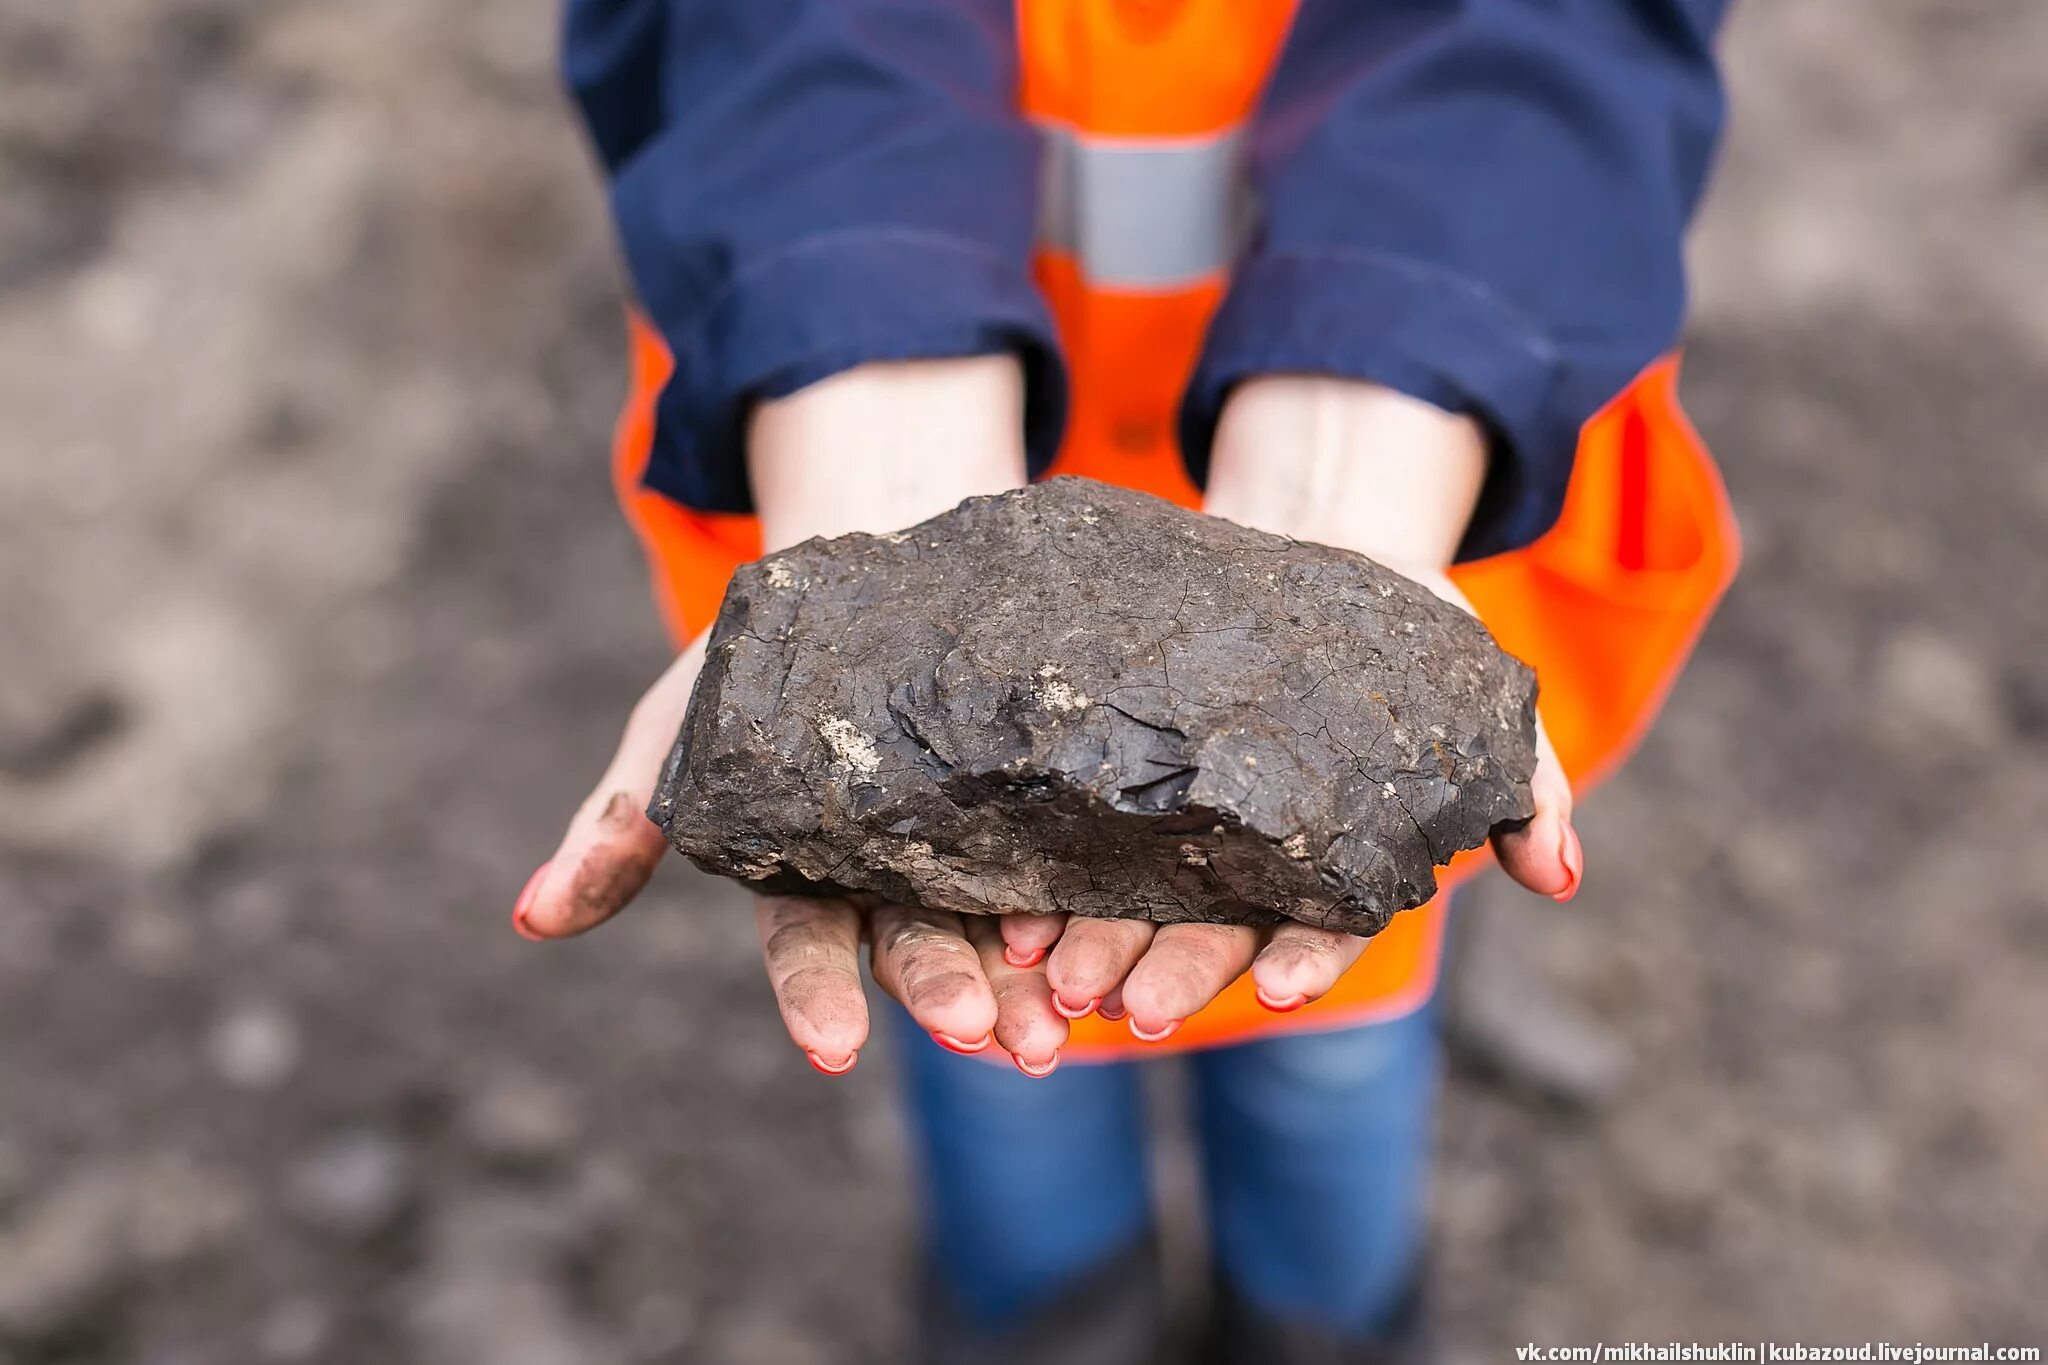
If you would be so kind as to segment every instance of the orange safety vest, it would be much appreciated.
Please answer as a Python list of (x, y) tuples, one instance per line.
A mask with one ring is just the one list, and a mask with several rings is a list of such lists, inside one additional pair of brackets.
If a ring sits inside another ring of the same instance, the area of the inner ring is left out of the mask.
[[(1054, 314), (1071, 381), (1069, 429), (1051, 472), (1086, 476), (1198, 505), (1173, 437), (1177, 404), (1227, 280), (1229, 186), (1205, 168), (1226, 167), (1292, 19), (1294, 0), (1018, 0), (1022, 111), (1046, 130), (1048, 154), (1035, 274)], [(1526, 549), (1455, 567), (1452, 574), (1504, 648), (1537, 668), (1542, 714), (1568, 775), (1581, 794), (1623, 759), (1649, 724), (1738, 563), (1737, 532), (1715, 467), (1678, 405), (1676, 356), (1654, 363), (1584, 426), (1561, 517), (1553, 529)], [(613, 474), (618, 496), (650, 559), (655, 599), (678, 646), (710, 627), (733, 569), (762, 552), (755, 518), (690, 510), (643, 486), (659, 396), (673, 365), (661, 337), (637, 314), (631, 320), (631, 387), (614, 437)], [(1076, 1022), (1064, 1056), (1079, 1061), (1213, 1046), (1259, 1034), (1328, 1028), (1393, 1017), (1424, 1004), (1437, 981), (1446, 896), (1396, 917), (1326, 998), (1285, 1016), (1262, 1009), (1244, 977), (1163, 1043), (1145, 1044), (1095, 1016)], [(1146, 194), (1181, 190), (1185, 231), (1119, 233), (1120, 168), (1155, 177)], [(1485, 864), (1483, 849), (1462, 855), (1438, 875), (1443, 892)]]

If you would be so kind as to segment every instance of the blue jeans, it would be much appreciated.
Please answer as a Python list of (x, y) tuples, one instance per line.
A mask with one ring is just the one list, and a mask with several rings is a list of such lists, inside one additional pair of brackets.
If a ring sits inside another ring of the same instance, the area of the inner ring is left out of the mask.
[[(1418, 1271), (1424, 1240), (1433, 1110), (1440, 1066), (1433, 1009), (1385, 1023), (1257, 1041), (1192, 1055), (1193, 1107), (1204, 1163), (1207, 1218), (1216, 1270), (1228, 1290), (1269, 1317), (1344, 1337), (1369, 1338), (1398, 1310)], [(1057, 1298), (1140, 1243), (1152, 1229), (1151, 1184), (1140, 1063), (1068, 1065), (1041, 1081), (1006, 1066), (946, 1052), (902, 1016), (912, 1127), (923, 1149), (922, 1211), (928, 1261), (959, 1312), (976, 1325), (997, 1332)]]

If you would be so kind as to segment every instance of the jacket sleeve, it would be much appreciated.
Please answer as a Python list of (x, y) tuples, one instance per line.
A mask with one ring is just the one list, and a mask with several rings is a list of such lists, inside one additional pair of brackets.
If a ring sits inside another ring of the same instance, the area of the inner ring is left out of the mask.
[(749, 510), (742, 437), (748, 407), (867, 361), (1018, 352), (1027, 364), (1027, 439), (1038, 467), (1050, 462), (1062, 420), (1063, 390), (1050, 317), (1027, 272), (1037, 184), (1038, 140), (1014, 111), (1017, 55), (1008, 0), (566, 0), (564, 70), (609, 176), (616, 225), (638, 302), (670, 347), (676, 367), (661, 401), (650, 484), (705, 510)]
[(1372, 380), (1484, 421), (1493, 438), (1492, 469), (1460, 556), (1471, 559), (1520, 547), (1544, 533), (1560, 512), (1581, 424), (1676, 339), (1685, 303), (1680, 238), (1702, 190), (1722, 120), (1721, 91), (1710, 45), (1726, 0), (1424, 0), (1390, 5), (1304, 0), (1251, 132), (1249, 167), (1262, 218), (1209, 335), (1182, 409), (1182, 441), (1195, 477), (1203, 478), (1218, 413), (1232, 384), (1260, 372), (1318, 372)]

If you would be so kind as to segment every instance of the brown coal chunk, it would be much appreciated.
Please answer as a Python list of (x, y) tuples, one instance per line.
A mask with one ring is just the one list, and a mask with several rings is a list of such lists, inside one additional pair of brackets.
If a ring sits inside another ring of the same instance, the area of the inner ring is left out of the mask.
[(1434, 868), (1531, 812), (1536, 679), (1469, 615), (1362, 555), (1267, 534), (1097, 482), (1064, 478), (963, 505), (901, 533), (813, 540), (738, 570), (727, 593), (678, 742), (649, 812), (673, 845), (703, 868), (779, 893), (869, 893), (901, 903), (970, 913), (1063, 912), (1093, 916), (1267, 924), (1287, 918), (1367, 935), (1435, 893)]

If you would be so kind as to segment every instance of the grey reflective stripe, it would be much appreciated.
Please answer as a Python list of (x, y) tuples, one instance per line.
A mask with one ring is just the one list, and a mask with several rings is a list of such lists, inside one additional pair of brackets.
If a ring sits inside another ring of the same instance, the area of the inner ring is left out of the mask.
[(1240, 132), (1233, 130), (1207, 138), (1138, 140), (1095, 137), (1062, 125), (1041, 124), (1045, 150), (1037, 236), (1040, 247), (1074, 255), (1088, 283), (1134, 289), (1167, 289), (1194, 283), (1228, 269), (1250, 220)]

